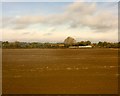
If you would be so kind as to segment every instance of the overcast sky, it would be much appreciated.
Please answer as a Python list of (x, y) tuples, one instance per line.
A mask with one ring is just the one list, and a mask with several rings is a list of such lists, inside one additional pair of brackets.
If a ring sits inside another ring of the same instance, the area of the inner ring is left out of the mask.
[(93, 42), (104, 41), (114, 42), (118, 41), (118, 3), (116, 2), (85, 2), (85, 0), (81, 0), (84, 2), (18, 2), (3, 2), (2, 5), (2, 11), (3, 31), (1, 27), (0, 29), (3, 34), (3, 40), (14, 41), (24, 41), (31, 42), (35, 41), (44, 42), (63, 42), (65, 38), (69, 36), (73, 37), (78, 41), (85, 40), (89, 40)]

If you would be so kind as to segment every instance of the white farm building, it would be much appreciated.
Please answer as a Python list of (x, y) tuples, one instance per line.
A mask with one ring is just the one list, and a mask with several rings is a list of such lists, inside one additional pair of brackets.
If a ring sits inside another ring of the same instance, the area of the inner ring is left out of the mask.
[(77, 46), (80, 48), (92, 48), (92, 46), (90, 45), (86, 45), (88, 46)]
[(92, 46), (90, 45), (86, 45), (88, 46), (68, 46), (70, 47), (68, 48), (75, 49), (78, 48), (76, 49), (83, 48), (92, 48)]

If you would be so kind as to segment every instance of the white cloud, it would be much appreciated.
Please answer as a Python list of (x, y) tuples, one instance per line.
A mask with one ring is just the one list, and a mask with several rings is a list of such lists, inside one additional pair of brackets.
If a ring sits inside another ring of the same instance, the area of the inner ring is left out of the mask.
[[(16, 29), (20, 29), (25, 28), (31, 25), (38, 24), (46, 24), (54, 26), (59, 25), (60, 27), (60, 24), (68, 24), (72, 27), (80, 27), (81, 25), (83, 26), (87, 26), (98, 31), (102, 29), (102, 30), (104, 29), (115, 28), (115, 27), (117, 24), (117, 17), (115, 17), (115, 15), (111, 13), (107, 10), (104, 10), (101, 12), (100, 13), (98, 9), (97, 11), (96, 3), (86, 3), (82, 2), (80, 3), (77, 2), (70, 4), (62, 14), (57, 14), (45, 16), (24, 16), (17, 18), (14, 19), (14, 21), (12, 17), (11, 20), (7, 20), (11, 18), (6, 18), (6, 20), (2, 19), (5, 21), (3, 22), (7, 22), (9, 23), (8, 26), (10, 25), (10, 21), (11, 22), (13, 26), (12, 27)], [(8, 25), (6, 23), (4, 24)]]
[[(64, 38), (68, 35), (71, 35), (76, 37), (77, 38), (82, 38), (94, 40), (102, 39), (107, 40), (117, 40), (116, 37), (117, 33), (118, 21), (118, 17), (114, 14), (112, 13), (114, 12), (107, 9), (102, 10), (99, 10), (96, 3), (88, 3), (82, 2), (78, 3), (75, 2), (65, 7), (65, 11), (63, 13), (47, 15), (45, 16), (17, 16), (17, 18), (8, 17), (3, 19), (5, 27), (5, 29), (8, 28), (7, 30), (11, 29), (12, 31), (8, 33), (8, 32), (4, 34), (5, 39), (9, 39), (13, 35), (17, 40), (17, 38), (27, 40), (28, 37), (31, 40), (35, 40), (33, 39), (39, 40), (40, 38), (44, 41), (43, 39), (48, 40), (50, 40), (44, 37), (45, 36), (50, 36), (47, 38), (52, 38), (51, 41), (53, 38), (53, 42), (55, 40), (62, 40), (63, 36)], [(34, 35), (29, 35), (28, 33), (27, 37), (20, 35), (20, 32), (21, 34), (23, 29), (25, 33), (26, 32), (30, 32), (32, 31), (28, 28), (32, 26), (36, 25), (42, 27), (42, 26), (46, 27), (46, 30), (42, 30), (46, 32), (43, 32), (41, 31), (37, 33), (34, 33)], [(84, 31), (80, 29), (86, 29), (88, 28), (87, 32), (81, 32)], [(53, 34), (49, 32), (54, 32), (54, 34)], [(112, 38), (111, 37), (111, 36), (116, 36)], [(63, 30), (64, 30), (64, 32), (60, 32)], [(109, 35), (109, 36), (106, 35), (110, 34)], [(75, 32), (77, 31), (78, 33)], [(10, 35), (11, 33), (12, 35)], [(21, 38), (19, 37), (21, 36)], [(16, 29), (18, 30), (15, 30)]]

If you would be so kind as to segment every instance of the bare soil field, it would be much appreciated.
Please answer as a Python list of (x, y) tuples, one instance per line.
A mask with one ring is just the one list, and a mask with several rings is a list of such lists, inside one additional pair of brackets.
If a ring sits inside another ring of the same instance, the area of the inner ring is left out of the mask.
[(118, 50), (110, 49), (3, 49), (2, 56), (2, 76), (3, 74), (2, 88), (3, 94), (116, 94), (118, 91)]

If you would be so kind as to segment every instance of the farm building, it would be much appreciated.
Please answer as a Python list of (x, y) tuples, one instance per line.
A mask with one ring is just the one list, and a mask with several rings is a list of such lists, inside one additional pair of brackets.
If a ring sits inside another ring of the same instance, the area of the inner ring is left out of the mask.
[(90, 45), (86, 45), (88, 46), (79, 46), (79, 48), (92, 48), (92, 46)]
[(81, 48), (92, 48), (92, 46), (90, 45), (86, 45), (88, 46), (70, 46), (68, 47), (72, 49), (73, 47), (73, 49), (78, 48), (76, 49)]
[(64, 44), (58, 44), (59, 47), (64, 47)]

